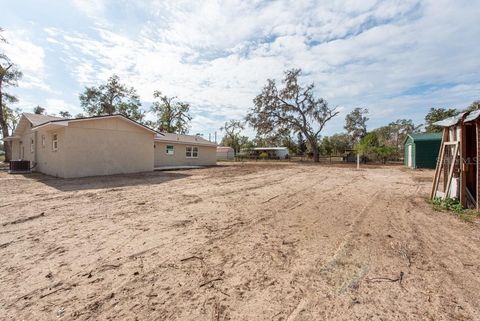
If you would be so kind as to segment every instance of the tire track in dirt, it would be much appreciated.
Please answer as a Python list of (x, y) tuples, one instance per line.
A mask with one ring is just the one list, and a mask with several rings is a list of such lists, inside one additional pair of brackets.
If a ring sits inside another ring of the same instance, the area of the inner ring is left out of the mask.
[[(424, 276), (425, 283), (432, 293), (439, 292), (439, 287), (449, 294), (442, 298), (438, 307), (443, 314), (455, 319), (467, 318), (472, 315), (480, 315), (480, 300), (475, 286), (470, 290), (472, 283), (466, 281), (465, 276), (469, 276), (470, 280), (479, 282), (478, 276), (470, 269), (465, 268), (465, 262), (480, 261), (480, 247), (467, 236), (474, 231), (467, 229), (468, 223), (461, 223), (445, 215), (433, 216), (426, 214), (432, 210), (427, 208), (427, 204), (419, 204), (415, 197), (411, 197), (407, 205), (408, 209), (404, 218), (404, 224), (410, 227), (411, 232), (406, 234), (413, 236), (413, 241), (419, 245), (415, 248), (417, 258), (413, 263), (414, 272)], [(428, 274), (441, 270), (446, 280), (431, 279)], [(452, 223), (465, 231), (466, 237), (461, 237), (462, 233), (452, 234)], [(457, 244), (456, 249), (449, 249), (449, 244)], [(477, 299), (472, 302), (465, 300), (465, 297)], [(449, 224), (449, 228), (444, 224), (445, 220)]]
[[(431, 215), (431, 209), (424, 199), (418, 197), (418, 193), (423, 189), (423, 185), (404, 183), (413, 188), (400, 191), (394, 191), (385, 194), (383, 204), (388, 204), (385, 210), (388, 214), (388, 208), (395, 205), (395, 216), (390, 214), (379, 216), (367, 224), (375, 227), (370, 233), (380, 236), (372, 239), (376, 243), (382, 239), (386, 240), (375, 245), (376, 248), (383, 247), (384, 251), (372, 258), (373, 265), (371, 269), (375, 276), (392, 277), (400, 270), (404, 272), (403, 286), (399, 289), (406, 294), (398, 296), (395, 292), (386, 291), (385, 295), (397, 297), (398, 304), (403, 304), (405, 309), (411, 309), (411, 313), (418, 313), (418, 303), (430, 307), (430, 316), (436, 319), (469, 319), (469, 316), (478, 315), (478, 309), (473, 308), (478, 305), (478, 298), (473, 306), (471, 301), (475, 296), (474, 292), (468, 290), (459, 282), (458, 273), (456, 277), (449, 270), (447, 261), (459, 256), (458, 251), (442, 253), (451, 244), (461, 244), (462, 235), (466, 235), (470, 233), (452, 233), (452, 227), (442, 223), (442, 219)], [(431, 299), (436, 293), (444, 293), (441, 300)], [(378, 311), (388, 308), (376, 303)], [(449, 282), (439, 280), (448, 274)], [(372, 289), (384, 287), (369, 285), (364, 285)], [(413, 305), (408, 304), (414, 297), (417, 303)], [(439, 274), (437, 278), (432, 278), (432, 273)], [(424, 271), (422, 266), (426, 266), (429, 271)], [(470, 303), (464, 300), (465, 296), (469, 298)], [(480, 257), (476, 256), (473, 261), (478, 261)], [(478, 249), (472, 253), (479, 253)], [(391, 286), (386, 285), (390, 291)], [(461, 279), (465, 280), (463, 274)], [(418, 291), (419, 287), (424, 289)]]
[[(388, 167), (361, 171), (309, 166), (293, 166), (279, 170), (245, 170), (224, 187), (224, 175), (216, 169), (198, 170), (188, 178), (174, 180), (162, 185), (138, 185), (112, 192), (108, 201), (76, 195), (65, 202), (80, 202), (81, 209), (72, 216), (71, 209), (59, 208), (55, 217), (46, 214), (47, 224), (54, 224), (54, 232), (38, 223), (31, 223), (29, 237), (44, 237), (40, 245), (33, 242), (9, 245), (3, 250), (6, 256), (12, 255), (21, 270), (3, 269), (1, 283), (7, 291), (22, 279), (27, 279), (19, 289), (24, 293), (47, 284), (43, 269), (66, 263), (61, 272), (53, 273), (52, 284), (62, 281), (66, 290), (46, 289), (34, 294), (35, 300), (27, 300), (5, 311), (6, 317), (44, 320), (56, 318), (56, 313), (64, 313), (64, 319), (93, 320), (105, 319), (210, 320), (343, 320), (370, 319), (425, 320), (474, 319), (474, 306), (478, 299), (471, 296), (478, 283), (478, 271), (474, 265), (455, 271), (451, 261), (460, 258), (463, 262), (469, 252), (476, 249), (475, 238), (463, 236), (479, 230), (461, 228), (462, 224), (448, 224), (448, 217), (432, 215), (427, 205), (411, 203), (412, 195), (423, 192), (421, 184), (411, 184), (411, 175)], [(34, 258), (60, 246), (67, 248), (69, 238), (76, 241), (76, 248), (68, 248), (73, 254), (67, 257), (51, 255), (48, 260), (39, 260), (34, 267), (26, 255), (14, 257), (13, 253), (31, 253)], [(421, 253), (413, 257), (412, 266), (399, 253), (397, 244), (413, 244), (413, 251)], [(372, 277), (395, 277), (400, 270), (405, 272), (404, 284), (367, 281)], [(439, 295), (428, 302), (427, 289), (435, 291)], [(479, 264), (480, 257), (471, 255), (471, 264)], [(16, 237), (25, 232), (14, 231), (8, 237)], [(75, 255), (77, 247), (85, 257)], [(436, 269), (417, 270), (430, 265)], [(20, 213), (13, 212), (13, 218), (21, 217)], [(448, 251), (442, 249), (447, 243), (450, 247)], [(437, 283), (431, 280), (432, 275), (438, 278)], [(425, 257), (425, 266), (418, 263)]]

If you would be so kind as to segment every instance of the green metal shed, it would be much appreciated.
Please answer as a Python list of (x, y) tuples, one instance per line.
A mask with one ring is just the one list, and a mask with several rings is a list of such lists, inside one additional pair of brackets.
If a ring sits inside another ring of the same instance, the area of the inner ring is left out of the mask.
[(442, 133), (417, 133), (415, 134), (408, 134), (404, 142), (404, 165), (413, 168), (430, 168), (435, 169), (442, 138)]

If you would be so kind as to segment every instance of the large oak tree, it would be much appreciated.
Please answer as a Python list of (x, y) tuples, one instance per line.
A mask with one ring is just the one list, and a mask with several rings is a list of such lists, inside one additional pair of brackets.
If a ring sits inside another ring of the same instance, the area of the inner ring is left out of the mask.
[(108, 79), (106, 83), (96, 87), (86, 87), (83, 93), (79, 97), (81, 105), (86, 113), (90, 116), (110, 115), (115, 114), (121, 114), (133, 120), (141, 122), (144, 117), (144, 112), (140, 109), (141, 105), (140, 99), (136, 91), (133, 87), (129, 87), (121, 83), (118, 75), (114, 75)]
[(222, 140), (221, 144), (224, 146), (229, 146), (233, 148), (236, 155), (240, 151), (241, 147), (241, 141), (243, 136), (240, 135), (242, 131), (245, 128), (244, 123), (238, 120), (231, 120), (227, 122), (226, 121), (224, 126), (219, 129), (225, 132), (225, 135)]
[(159, 100), (152, 102), (151, 111), (156, 114), (157, 120), (154, 122), (149, 122), (148, 124), (158, 130), (169, 133), (185, 134), (189, 132), (190, 122), (192, 118), (189, 112), (190, 110), (190, 104), (181, 101), (177, 101), (177, 97), (169, 97), (163, 94), (159, 91), (155, 91), (153, 97)]
[(301, 132), (309, 143), (312, 150), (314, 161), (319, 163), (319, 137), (327, 122), (340, 113), (334, 108), (329, 107), (327, 101), (322, 98), (315, 98), (314, 91), (314, 83), (302, 88), (297, 79), (301, 76), (301, 69), (292, 69), (285, 72), (281, 88), (278, 87), (275, 80), (269, 79), (262, 91), (254, 100), (254, 106), (247, 116), (247, 120), (252, 127), (256, 130), (259, 135), (270, 135), (275, 132), (289, 130), (293, 132)]
[(367, 129), (366, 122), (370, 119), (364, 115), (368, 114), (368, 109), (363, 109), (358, 107), (345, 116), (345, 125), (344, 127), (349, 135), (351, 140), (351, 144), (354, 145), (360, 141), (367, 133)]
[[(3, 138), (9, 136), (9, 121), (14, 113), (8, 106), (9, 103), (14, 103), (18, 101), (17, 97), (4, 91), (8, 87), (16, 87), (22, 76), (21, 72), (15, 64), (2, 52), (0, 52), (0, 125)], [(11, 158), (11, 146), (10, 142), (6, 142), (2, 145), (5, 152), (5, 161), (9, 161)], [(0, 27), (0, 42), (6, 43), (6, 39), (1, 34), (3, 30)]]
[(455, 109), (435, 108), (431, 108), (425, 117), (425, 131), (428, 132), (440, 132), (444, 129), (440, 126), (434, 125), (434, 123), (445, 119), (454, 116), (458, 114), (458, 111)]

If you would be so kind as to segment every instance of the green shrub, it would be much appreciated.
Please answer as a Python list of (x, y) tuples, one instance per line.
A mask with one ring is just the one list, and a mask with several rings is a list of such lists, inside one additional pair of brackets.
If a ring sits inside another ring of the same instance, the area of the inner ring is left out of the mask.
[(434, 209), (439, 210), (443, 210), (452, 211), (458, 214), (462, 213), (464, 210), (458, 199), (454, 198), (449, 198), (443, 199), (439, 197), (437, 197), (433, 199), (432, 203), (434, 207)]
[(441, 211), (449, 211), (454, 213), (461, 219), (467, 222), (472, 222), (479, 218), (480, 218), (480, 212), (474, 209), (464, 209), (460, 203), (458, 199), (449, 198), (445, 199), (439, 198), (441, 197), (437, 197), (432, 200), (434, 210)]
[(262, 152), (259, 156), (260, 159), (264, 160), (268, 159), (268, 153), (264, 152)]

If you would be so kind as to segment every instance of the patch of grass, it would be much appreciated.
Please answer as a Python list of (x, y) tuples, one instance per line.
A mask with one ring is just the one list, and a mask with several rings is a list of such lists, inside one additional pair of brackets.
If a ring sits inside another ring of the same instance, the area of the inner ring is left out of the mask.
[(5, 156), (4, 155), (0, 155), (0, 162), (4, 162), (5, 158)]
[(465, 221), (469, 222), (473, 222), (477, 219), (480, 218), (480, 212), (477, 211), (472, 209), (467, 209), (469, 210), (464, 210), (463, 212), (458, 214), (459, 218)]
[(479, 218), (480, 218), (480, 212), (470, 209), (464, 209), (460, 203), (458, 199), (453, 198), (449, 198), (443, 199), (439, 197), (435, 197), (431, 202), (434, 210), (439, 211), (447, 211), (453, 213), (461, 219), (467, 222), (472, 222)]

